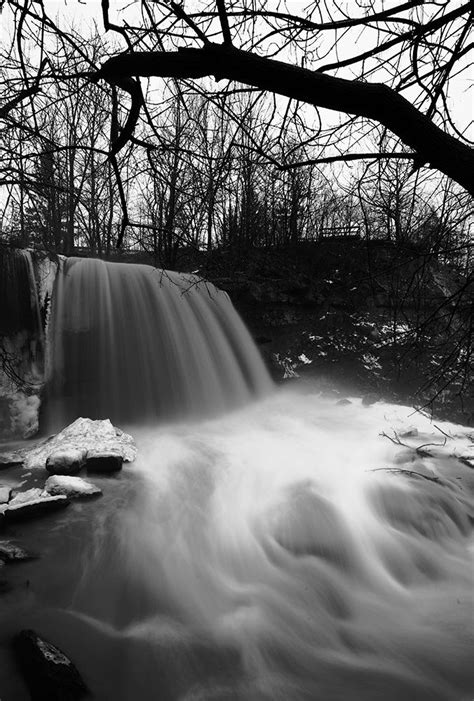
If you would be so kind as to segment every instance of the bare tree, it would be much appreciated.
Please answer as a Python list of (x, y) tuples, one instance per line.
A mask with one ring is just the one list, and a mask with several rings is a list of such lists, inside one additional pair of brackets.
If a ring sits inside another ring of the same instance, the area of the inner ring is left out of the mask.
[[(155, 125), (157, 111), (151, 108), (147, 97), (163, 87), (163, 78), (172, 80), (177, 94), (190, 88), (214, 103), (233, 92), (244, 92), (261, 100), (270, 94), (270, 113), (266, 144), (271, 144), (280, 129), (285, 153), (263, 152), (259, 142), (251, 145), (269, 165), (285, 170), (310, 162), (318, 167), (328, 163), (406, 159), (414, 170), (436, 169), (474, 193), (474, 159), (465, 128), (452, 108), (452, 90), (459, 90), (474, 46), (470, 40), (473, 11), (472, 3), (452, 0), (442, 3), (411, 0), (387, 8), (380, 2), (313, 3), (298, 16), (283, 11), (279, 3), (242, 0), (200, 1), (189, 13), (181, 3), (140, 1), (112, 18), (107, 0), (97, 5), (98, 19), (108, 34), (102, 54), (110, 57), (100, 66), (99, 59), (67, 24), (67, 18), (49, 16), (44, 3), (11, 0), (3, 9), (12, 27), (11, 43), (6, 45), (0, 118), (8, 123), (23, 105), (22, 128), (38, 135), (37, 111), (54, 84), (77, 84), (79, 96), (94, 81), (105, 94), (111, 94), (110, 160), (122, 213), (118, 239), (120, 244), (129, 228), (136, 224), (130, 214), (116, 161), (118, 153), (127, 143), (137, 149), (137, 135), (156, 148), (160, 140)], [(366, 137), (380, 125), (396, 137), (389, 150), (371, 148)], [(300, 163), (287, 161), (293, 145), (283, 143), (288, 121), (292, 122), (302, 146)], [(227, 99), (221, 102), (228, 118), (238, 120), (242, 116)], [(54, 46), (59, 42), (68, 58), (68, 64), (58, 67)], [(207, 239), (216, 228), (215, 211), (208, 207)], [(216, 190), (209, 186), (204, 199), (212, 204)], [(174, 223), (172, 206), (164, 228)]]

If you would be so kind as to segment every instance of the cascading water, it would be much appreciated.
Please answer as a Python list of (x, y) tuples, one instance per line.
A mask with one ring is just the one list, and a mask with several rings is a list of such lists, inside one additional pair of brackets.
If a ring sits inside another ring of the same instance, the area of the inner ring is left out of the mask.
[(70, 258), (64, 264), (57, 279), (50, 333), (49, 384), (45, 422), (48, 428), (58, 429), (80, 415), (92, 418), (109, 418), (115, 422), (153, 422), (174, 418), (203, 416), (236, 407), (270, 390), (271, 382), (256, 348), (249, 334), (225, 293), (196, 277), (134, 264), (108, 263), (98, 260)]
[[(53, 357), (56, 386), (70, 394), (62, 406), (68, 413), (98, 408), (93, 415), (125, 414), (134, 420), (143, 412), (147, 421), (163, 412), (181, 413), (232, 406), (260, 392), (259, 400), (224, 416), (191, 422), (129, 428), (137, 440), (140, 457), (115, 480), (103, 480), (104, 497), (95, 509), (79, 507), (57, 524), (55, 533), (44, 527), (42, 549), (56, 554), (31, 565), (31, 584), (18, 608), (11, 611), (15, 627), (34, 627), (70, 653), (98, 701), (381, 701), (467, 701), (472, 698), (472, 579), (473, 472), (455, 456), (474, 452), (472, 430), (441, 422), (435, 427), (422, 415), (407, 417), (411, 409), (381, 404), (365, 408), (358, 399), (342, 407), (311, 389), (264, 394), (270, 384), (257, 353), (227, 297), (201, 284), (188, 289), (192, 279), (173, 275), (161, 281), (156, 270), (69, 261), (59, 282), (54, 321)], [(23, 701), (22, 689), (3, 676), (0, 663), (0, 686), (9, 698)], [(81, 360), (87, 393), (81, 388)]]

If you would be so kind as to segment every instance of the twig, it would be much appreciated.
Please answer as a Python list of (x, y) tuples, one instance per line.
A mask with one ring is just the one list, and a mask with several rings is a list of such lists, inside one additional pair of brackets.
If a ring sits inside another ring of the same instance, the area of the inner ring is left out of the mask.
[(371, 472), (375, 472), (380, 471), (391, 472), (401, 474), (405, 474), (411, 477), (423, 479), (440, 485), (447, 486), (446, 483), (437, 477), (430, 477), (421, 473), (414, 471), (398, 468), (375, 468), (368, 471)]

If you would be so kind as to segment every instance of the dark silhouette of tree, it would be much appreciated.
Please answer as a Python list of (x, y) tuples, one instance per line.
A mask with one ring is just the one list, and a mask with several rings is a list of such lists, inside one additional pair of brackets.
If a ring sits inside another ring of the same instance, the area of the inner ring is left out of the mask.
[[(227, 97), (238, 90), (255, 96), (254, 109), (261, 109), (266, 94), (277, 95), (269, 119), (275, 131), (286, 132), (288, 119), (292, 121), (303, 146), (300, 162), (267, 148), (273, 142), (269, 132), (264, 144), (254, 139), (253, 148), (274, 167), (291, 170), (308, 163), (319, 166), (327, 163), (395, 159), (408, 160), (414, 170), (431, 167), (448, 176), (472, 194), (474, 190), (474, 155), (463, 126), (452, 111), (453, 90), (469, 67), (469, 57), (474, 45), (469, 39), (474, 9), (472, 2), (410, 0), (387, 8), (382, 2), (312, 3), (299, 16), (282, 11), (279, 3), (239, 0), (194, 3), (189, 13), (184, 3), (141, 1), (113, 17), (107, 0), (96, 4), (97, 23), (106, 31), (101, 52), (91, 50), (79, 31), (67, 27), (62, 9), (54, 18), (44, 3), (12, 0), (3, 6), (3, 19), (11, 20), (12, 34), (3, 51), (4, 65), (0, 97), (0, 120), (10, 127), (22, 107), (22, 133), (40, 137), (39, 116), (54, 85), (66, 95), (73, 84), (79, 101), (94, 81), (110, 102), (110, 163), (117, 185), (122, 217), (118, 235), (119, 245), (135, 218), (130, 214), (117, 156), (127, 143), (133, 150), (159, 147), (161, 137), (156, 127), (157, 109), (151, 109), (149, 95), (167, 86), (163, 79), (170, 79), (178, 90), (193, 90), (215, 105), (218, 99), (229, 119), (242, 117)], [(390, 149), (368, 149), (367, 136), (379, 126), (396, 137)], [(208, 242), (217, 227), (210, 205), (208, 209)], [(212, 205), (217, 193), (209, 186), (204, 198)], [(175, 223), (172, 214), (164, 225), (169, 228)], [(58, 45), (64, 58), (59, 62), (56, 58)]]
[[(266, 3), (253, 3), (251, 10), (246, 2), (216, 2), (200, 13), (186, 14), (182, 6), (172, 2), (153, 6), (153, 22), (137, 31), (126, 30), (129, 48), (106, 61), (96, 76), (125, 89), (132, 98), (128, 120), (112, 148), (117, 151), (131, 135), (139, 114), (141, 98), (137, 77), (172, 77), (182, 79), (214, 76), (218, 82), (224, 79), (248, 85), (320, 108), (325, 108), (381, 124), (395, 135), (411, 150), (416, 166), (428, 164), (449, 176), (474, 195), (474, 158), (472, 150), (454, 124), (446, 106), (446, 89), (451, 76), (464, 66), (465, 57), (472, 47), (469, 43), (469, 33), (474, 11), (472, 3), (447, 2), (442, 5), (414, 0), (384, 11), (377, 11), (378, 2), (366, 3), (366, 13), (362, 17), (322, 18), (319, 4), (306, 16), (300, 17), (266, 10)], [(377, 41), (373, 47), (363, 52), (348, 44), (351, 31), (360, 31), (361, 25), (376, 30)], [(338, 46), (347, 57), (324, 63), (319, 57), (316, 39), (330, 32), (331, 56)], [(390, 81), (378, 82), (379, 59), (383, 61), (383, 76), (390, 75)], [(159, 50), (137, 50), (159, 40)], [(292, 53), (306, 66), (296, 65), (285, 57)], [(223, 42), (216, 44), (218, 19), (221, 26)], [(418, 96), (411, 100), (409, 89), (418, 86)], [(266, 48), (271, 33), (272, 54)], [(199, 47), (188, 46), (193, 36)], [(339, 76), (343, 72), (353, 73), (350, 78)], [(105, 14), (108, 3), (102, 2)], [(181, 35), (186, 45), (177, 39)]]

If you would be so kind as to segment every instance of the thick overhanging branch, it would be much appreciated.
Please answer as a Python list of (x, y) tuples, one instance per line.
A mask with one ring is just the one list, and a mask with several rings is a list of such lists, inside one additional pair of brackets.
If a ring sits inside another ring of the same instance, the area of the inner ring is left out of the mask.
[(134, 52), (121, 54), (108, 60), (101, 68), (98, 77), (117, 84), (131, 76), (154, 77), (189, 78), (195, 79), (209, 76), (236, 81), (320, 107), (374, 120), (385, 126), (417, 154), (420, 163), (426, 163), (446, 174), (474, 195), (474, 151), (457, 139), (446, 133), (403, 97), (390, 88), (382, 84), (343, 79), (263, 57), (225, 45), (209, 44), (201, 48), (185, 48), (175, 52)]
[(22, 101), (28, 98), (33, 96), (39, 92), (39, 87), (35, 85), (31, 87), (21, 91), (15, 97), (5, 104), (0, 107), (0, 118), (3, 118), (7, 116), (9, 112), (19, 105)]

